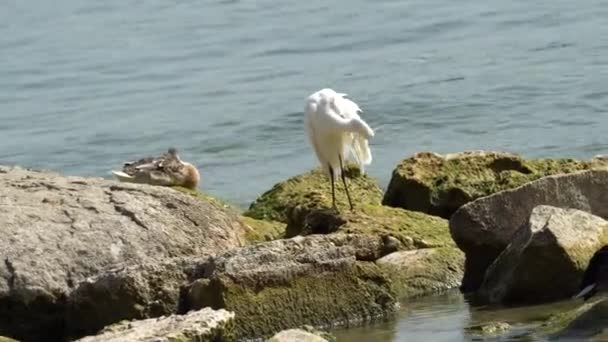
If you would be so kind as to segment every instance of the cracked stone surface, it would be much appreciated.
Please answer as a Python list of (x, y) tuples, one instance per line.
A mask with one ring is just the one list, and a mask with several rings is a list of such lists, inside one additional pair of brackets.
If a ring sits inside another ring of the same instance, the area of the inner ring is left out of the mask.
[(169, 257), (206, 256), (243, 245), (246, 227), (238, 218), (238, 214), (221, 206), (169, 188), (120, 183), (99, 178), (67, 177), (55, 173), (33, 171), (20, 168), (0, 166), (0, 269), (0, 334), (30, 340), (43, 340), (52, 337), (62, 339), (66, 297), (83, 280), (110, 268), (160, 261)]

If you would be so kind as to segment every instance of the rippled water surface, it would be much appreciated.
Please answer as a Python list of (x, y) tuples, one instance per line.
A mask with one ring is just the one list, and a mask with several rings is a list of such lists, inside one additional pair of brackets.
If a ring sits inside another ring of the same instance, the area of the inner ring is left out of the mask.
[(497, 148), (534, 156), (588, 157), (607, 152), (608, 90), (608, 8), (599, 1), (480, 1), (458, 2), (443, 0), (385, 1), (178, 1), (88, 1), (66, 0), (40, 2), (4, 0), (0, 20), (0, 163), (55, 169), (71, 174), (109, 176), (108, 169), (120, 167), (122, 160), (164, 151), (171, 144), (202, 168), (204, 190), (244, 206), (274, 183), (317, 165), (305, 139), (302, 120), (303, 98), (326, 85), (348, 93), (364, 108), (364, 118), (379, 130), (372, 143), (374, 162), (368, 171), (385, 185), (396, 162), (421, 149), (450, 152), (466, 149)]
[[(510, 308), (486, 307), (473, 307), (468, 304), (458, 290), (452, 290), (440, 295), (409, 299), (401, 304), (401, 308), (396, 319), (388, 322), (378, 323), (363, 327), (336, 330), (332, 332), (339, 342), (389, 342), (393, 341), (440, 342), (476, 341), (485, 342), (520, 342), (545, 341), (572, 342), (581, 340), (581, 335), (586, 335), (586, 331), (576, 332), (574, 340), (561, 336), (542, 333), (539, 327), (551, 316), (576, 308), (582, 305), (580, 301), (565, 301), (540, 305)], [(490, 324), (492, 322), (508, 323), (509, 327), (504, 333), (484, 336), (466, 328)]]
[[(443, 153), (471, 149), (503, 149), (533, 157), (587, 157), (608, 152), (608, 6), (600, 1), (478, 1), (419, 0), (279, 1), (262, 0), (183, 1), (29, 1), (3, 0), (0, 20), (0, 163), (54, 169), (70, 174), (108, 176), (111, 168), (119, 168), (123, 160), (161, 152), (173, 145), (202, 169), (204, 191), (244, 206), (275, 183), (317, 165), (303, 133), (303, 100), (307, 95), (325, 86), (349, 93), (364, 109), (364, 118), (378, 131), (372, 143), (374, 161), (368, 172), (386, 185), (393, 167), (401, 159), (417, 151), (432, 150)], [(458, 293), (415, 300), (404, 306), (397, 321), (337, 333), (348, 341), (450, 341), (467, 340), (462, 328), (483, 315), (467, 306)]]

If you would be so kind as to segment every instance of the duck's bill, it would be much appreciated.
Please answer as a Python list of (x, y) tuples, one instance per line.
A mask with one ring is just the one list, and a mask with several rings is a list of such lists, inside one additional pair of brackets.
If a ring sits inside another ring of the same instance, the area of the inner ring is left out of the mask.
[(579, 293), (574, 296), (573, 299), (578, 299), (582, 297), (584, 297), (592, 291), (596, 286), (596, 284), (591, 284), (582, 289)]

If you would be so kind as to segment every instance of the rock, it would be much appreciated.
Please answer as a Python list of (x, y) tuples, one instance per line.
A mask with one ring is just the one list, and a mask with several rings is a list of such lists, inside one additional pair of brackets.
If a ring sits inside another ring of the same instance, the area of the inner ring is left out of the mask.
[(601, 299), (588, 303), (574, 309), (552, 316), (539, 330), (539, 335), (545, 335), (549, 340), (564, 341), (606, 341), (608, 337), (608, 301), (605, 297)]
[(185, 290), (184, 309), (189, 310), (209, 306), (215, 309), (223, 308), (236, 313), (237, 339), (244, 339), (266, 337), (284, 329), (297, 328), (304, 324), (317, 326), (352, 325), (394, 315), (397, 304), (388, 276), (373, 262), (383, 256), (384, 245), (382, 237), (356, 234), (338, 234), (316, 235), (259, 243), (228, 252), (215, 258), (206, 268), (205, 276), (195, 281)]
[(478, 292), (479, 299), (489, 303), (528, 303), (552, 301), (567, 298), (577, 293), (588, 262), (596, 250), (608, 242), (608, 222), (599, 217), (574, 209), (563, 209), (542, 205), (534, 208), (527, 223), (517, 231), (512, 241), (487, 270), (482, 284)]
[(478, 335), (486, 337), (491, 336), (499, 335), (504, 333), (509, 330), (511, 326), (505, 322), (496, 322), (492, 321), (494, 322), (489, 322), (470, 326), (465, 329), (469, 334), (474, 335)]
[(187, 258), (172, 258), (164, 261), (118, 268), (106, 271), (95, 277), (91, 277), (80, 283), (78, 287), (70, 293), (67, 302), (67, 310), (66, 329), (70, 337), (78, 337), (95, 334), (105, 326), (124, 320), (140, 319), (170, 315), (174, 313), (180, 313), (181, 288), (201, 276), (206, 265), (211, 258), (201, 258), (189, 257)]
[(246, 235), (247, 241), (251, 242), (270, 241), (283, 238), (285, 237), (286, 224), (281, 222), (276, 221), (260, 220), (245, 216), (242, 216), (241, 219), (250, 229)]
[[(257, 219), (275, 221), (286, 223), (292, 229), (301, 230), (305, 216), (313, 209), (331, 208), (331, 189), (328, 177), (319, 169), (315, 169), (277, 184), (254, 201), (244, 215)], [(346, 171), (347, 182), (353, 202), (357, 207), (363, 204), (380, 204), (382, 197), (382, 191), (375, 180), (366, 175), (361, 175), (359, 169), (349, 164)], [(336, 184), (336, 198), (338, 207), (344, 211), (348, 210), (348, 202), (340, 180)], [(287, 238), (295, 235), (288, 234)]]
[(608, 160), (594, 159), (587, 161), (579, 161), (571, 159), (534, 159), (526, 160), (515, 154), (487, 151), (470, 151), (459, 153), (443, 155), (430, 152), (422, 152), (402, 161), (395, 169), (381, 204), (428, 213), (448, 219), (458, 208), (471, 201), (503, 190), (514, 188), (544, 176), (590, 169), (594, 167), (608, 165)]
[(511, 241), (516, 230), (527, 222), (533, 208), (539, 205), (549, 205), (557, 207), (579, 209), (603, 218), (608, 217), (608, 185), (608, 170), (590, 170), (571, 174), (550, 176), (526, 184), (518, 188), (501, 192), (476, 200), (461, 207), (452, 217), (449, 223), (451, 235), (458, 246), (466, 254), (465, 271), (461, 287), (464, 292), (476, 291), (480, 286), (487, 268), (506, 247)]
[(16, 340), (14, 340), (14, 339), (2, 336), (0, 336), (0, 342), (20, 342)]
[(384, 206), (372, 205), (360, 205), (354, 212), (346, 211), (339, 214), (331, 210), (312, 210), (305, 218), (302, 230), (298, 231), (292, 229), (291, 234), (295, 235), (324, 234), (336, 232), (382, 236), (392, 240), (393, 251), (400, 249), (410, 249), (455, 246), (449, 232), (448, 221), (422, 213)]
[(81, 342), (112, 341), (120, 342), (124, 341), (135, 342), (153, 341), (157, 342), (190, 341), (194, 342), (205, 341), (236, 341), (234, 334), (234, 313), (224, 310), (213, 310), (209, 308), (205, 308), (201, 310), (190, 312), (185, 315), (173, 315), (136, 321), (124, 322), (110, 326), (102, 331), (99, 335), (87, 337), (77, 340)]
[(328, 340), (316, 334), (300, 329), (291, 329), (287, 330), (284, 330), (274, 335), (274, 336), (267, 340), (267, 342), (328, 342)]
[(410, 297), (439, 292), (459, 286), (462, 278), (464, 267), (464, 254), (458, 249), (454, 247), (443, 247), (441, 248), (430, 248), (408, 251), (401, 251), (389, 254), (376, 261), (377, 264), (386, 270), (394, 284), (394, 288), (400, 298)]
[(244, 243), (247, 228), (239, 219), (237, 213), (216, 204), (164, 187), (120, 183), (96, 178), (66, 177), (50, 172), (37, 172), (14, 167), (0, 167), (0, 231), (3, 237), (0, 242), (0, 334), (27, 340), (59, 340), (65, 336), (66, 297), (82, 281), (114, 266), (158, 262), (166, 258), (196, 255), (204, 256), (237, 247)]

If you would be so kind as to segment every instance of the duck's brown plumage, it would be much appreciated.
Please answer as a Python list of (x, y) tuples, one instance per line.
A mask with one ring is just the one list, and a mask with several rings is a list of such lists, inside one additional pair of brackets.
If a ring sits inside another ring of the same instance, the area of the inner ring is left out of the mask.
[(154, 185), (169, 186), (181, 186), (193, 189), (197, 188), (200, 181), (200, 175), (195, 166), (187, 162), (180, 160), (176, 148), (170, 148), (168, 152), (156, 157), (147, 157), (131, 162), (127, 162), (123, 164), (122, 172), (113, 171), (113, 174), (120, 180), (126, 182), (142, 183)]

